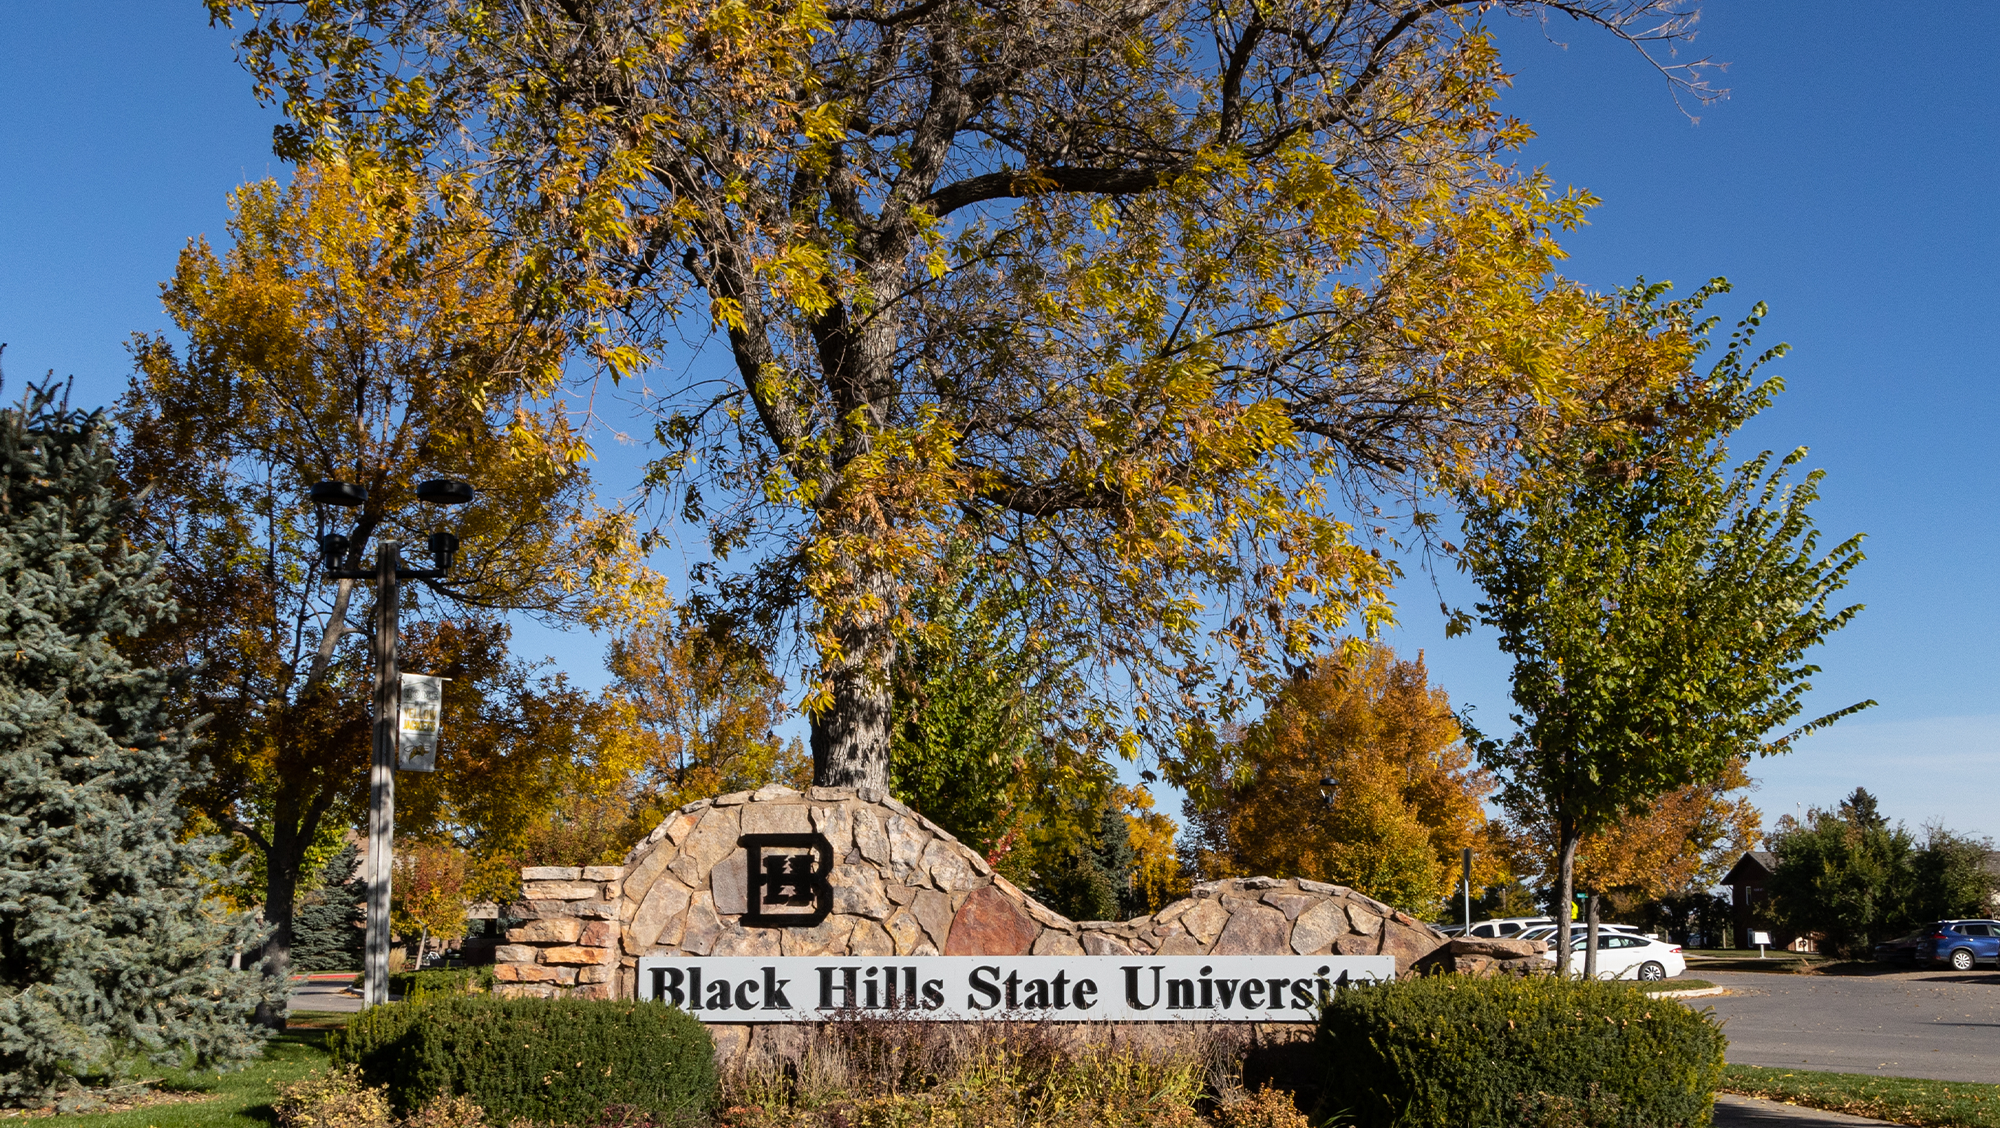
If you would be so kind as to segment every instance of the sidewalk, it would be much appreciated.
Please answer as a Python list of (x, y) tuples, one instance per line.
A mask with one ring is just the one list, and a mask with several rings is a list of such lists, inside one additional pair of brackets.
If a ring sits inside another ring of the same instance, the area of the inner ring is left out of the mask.
[(1729, 1094), (1717, 1094), (1712, 1128), (1856, 1128), (1860, 1126), (1879, 1126), (1893, 1123), (1761, 1099)]

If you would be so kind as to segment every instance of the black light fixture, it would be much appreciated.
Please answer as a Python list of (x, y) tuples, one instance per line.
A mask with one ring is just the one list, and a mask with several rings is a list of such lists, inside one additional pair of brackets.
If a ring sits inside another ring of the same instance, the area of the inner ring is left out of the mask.
[(331, 505), (346, 508), (361, 506), (367, 501), (367, 490), (363, 487), (335, 480), (327, 480), (315, 484), (309, 488), (309, 497), (317, 505)]
[(434, 532), (428, 536), (427, 545), (438, 571), (447, 573), (451, 570), (459, 547), (459, 537), (448, 532)]
[(436, 479), (421, 482), (416, 489), (418, 499), (432, 504), (447, 505), (467, 504), (474, 499), (474, 489), (469, 483), (455, 479)]
[(329, 569), (338, 568), (344, 561), (351, 546), (351, 539), (346, 535), (335, 532), (326, 532), (326, 516), (325, 507), (352, 508), (364, 505), (367, 499), (367, 490), (363, 487), (336, 480), (325, 480), (309, 487), (309, 497), (314, 504), (318, 533), (315, 538), (322, 566)]

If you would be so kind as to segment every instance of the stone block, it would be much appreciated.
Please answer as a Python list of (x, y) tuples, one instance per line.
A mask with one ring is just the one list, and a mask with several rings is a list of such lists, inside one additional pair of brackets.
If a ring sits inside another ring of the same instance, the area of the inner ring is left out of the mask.
[(644, 900), (651, 888), (676, 852), (668, 845), (661, 842), (649, 850), (629, 867), (621, 884), (623, 899), (636, 905)]
[[(748, 849), (738, 849), (721, 859), (710, 872), (710, 888), (718, 915), (740, 915), (748, 910)], [(758, 808), (747, 806), (742, 809), (746, 815)]]
[(924, 938), (923, 931), (915, 916), (914, 912), (907, 908), (900, 908), (888, 917), (883, 926), (895, 947), (895, 954), (901, 956), (911, 955)]
[(1216, 900), (1204, 899), (1178, 917), (1178, 921), (1204, 948), (1213, 943), (1227, 923), (1230, 914)]
[(936, 948), (942, 952), (947, 942), (953, 916), (949, 896), (929, 890), (924, 890), (917, 893), (914, 904), (914, 912), (918, 922)]
[(494, 948), (494, 959), (496, 964), (520, 963), (533, 963), (537, 958), (538, 949), (532, 945), (524, 944), (503, 944)]
[(557, 973), (557, 983), (566, 986), (576, 984), (579, 968), (575, 966), (560, 966), (554, 969)]
[(1169, 924), (1201, 902), (1194, 899), (1189, 898), (1176, 901), (1163, 908), (1150, 919), (1157, 925)]
[(834, 803), (855, 799), (855, 789), (848, 787), (827, 787), (815, 786), (807, 789), (806, 796), (810, 801)]
[(781, 801), (790, 801), (796, 803), (803, 800), (804, 796), (799, 791), (777, 784), (769, 784), (755, 791), (750, 797), (752, 802), (760, 804), (768, 804)]
[(568, 901), (598, 899), (601, 887), (596, 882), (539, 880), (523, 882), (523, 896), (530, 900), (553, 900)]
[(890, 902), (896, 906), (904, 906), (910, 904), (916, 897), (918, 890), (913, 887), (898, 883), (885, 884), (885, 892)]
[(1324, 898), (1309, 894), (1280, 889), (1265, 894), (1261, 901), (1280, 910), (1288, 920), (1294, 920), (1307, 910), (1315, 905), (1323, 902)]
[(969, 894), (954, 916), (945, 947), (945, 955), (1020, 955), (1028, 952), (1041, 929), (1024, 909), (994, 886), (987, 886)]
[(587, 919), (618, 920), (623, 916), (622, 903), (616, 899), (554, 903), (562, 905), (562, 914)]
[(510, 943), (521, 944), (574, 943), (579, 937), (584, 926), (582, 921), (575, 918), (560, 917), (526, 921), (521, 926), (507, 930), (506, 938)]
[(1389, 922), (1384, 925), (1379, 954), (1395, 956), (1397, 971), (1399, 975), (1409, 971), (1416, 961), (1427, 955), (1441, 944), (1442, 938), (1426, 928), (1421, 930), (1396, 922)]
[(889, 842), (889, 856), (890, 873), (898, 880), (906, 879), (918, 870), (925, 850), (932, 839), (913, 818), (890, 816), (885, 827)]
[(529, 982), (556, 982), (559, 977), (557, 968), (524, 964), (496, 965), (495, 974), (496, 981), (502, 983)]
[(856, 917), (830, 915), (819, 924), (808, 928), (790, 928), (778, 930), (782, 954), (788, 956), (815, 956), (846, 953), (849, 938), (855, 928)]
[(1354, 932), (1368, 936), (1378, 936), (1383, 926), (1383, 917), (1357, 904), (1351, 903), (1346, 906), (1346, 914)]
[(1078, 956), (1086, 954), (1076, 935), (1066, 931), (1050, 928), (1043, 930), (1032, 946), (1031, 954), (1039, 956), (1047, 955), (1060, 956)]
[(1175, 955), (1198, 955), (1205, 954), (1205, 946), (1193, 937), (1185, 934), (1180, 934), (1165, 938), (1158, 947), (1156, 954), (1164, 956)]
[(740, 791), (726, 794), (715, 797), (714, 802), (716, 807), (740, 806), (748, 801), (751, 793), (747, 791)]
[(829, 877), (833, 893), (833, 912), (837, 914), (863, 916), (877, 920), (887, 918), (891, 907), (880, 875), (872, 867), (838, 866)]
[(584, 875), (581, 867), (569, 867), (551, 866), (549, 867), (525, 867), (520, 871), (523, 882), (546, 881), (577, 881)]
[(597, 964), (607, 962), (609, 954), (605, 949), (584, 947), (579, 945), (565, 945), (545, 948), (541, 952), (541, 963), (549, 965), (570, 965)]
[(1304, 956), (1326, 952), (1340, 937), (1348, 933), (1347, 919), (1339, 901), (1322, 899), (1319, 904), (1301, 913), (1294, 922), (1289, 946), (1295, 952)]
[(582, 879), (588, 881), (617, 881), (623, 879), (625, 867), (621, 866), (588, 866), (582, 868), (581, 875)]
[(557, 994), (558, 988), (552, 984), (524, 983), (498, 983), (493, 993), (500, 998), (552, 998)]
[(740, 849), (737, 845), (739, 834), (738, 810), (734, 807), (718, 806), (705, 811), (700, 822), (681, 847), (680, 856), (669, 863), (669, 869), (689, 887), (699, 889), (706, 888), (710, 872), (719, 861)]
[(1287, 941), (1289, 925), (1282, 912), (1268, 906), (1251, 905), (1231, 914), (1211, 950), (1214, 955), (1277, 955), (1288, 951)]
[(1097, 956), (1108, 955), (1129, 955), (1133, 952), (1128, 944), (1113, 936), (1101, 931), (1086, 931), (1080, 934), (1080, 944), (1086, 954)]
[(700, 822), (700, 812), (690, 812), (684, 810), (669, 817), (664, 824), (666, 841), (677, 846), (682, 843)]
[(965, 847), (942, 838), (932, 838), (921, 854), (919, 865), (922, 871), (928, 874), (931, 882), (936, 888), (948, 892), (967, 890), (987, 883), (984, 877), (976, 872), (970, 863), (972, 856)]
[(608, 948), (620, 931), (613, 921), (592, 921), (585, 926), (579, 936), (577, 943), (587, 947)]
[(746, 956), (767, 957), (781, 955), (781, 929), (745, 927), (739, 923), (726, 926), (718, 937), (709, 954), (713, 956)]
[[(843, 804), (825, 804), (810, 807), (813, 829), (828, 840), (836, 860), (844, 859), (854, 849), (853, 826), (853, 811)], [(847, 789), (825, 789), (815, 788), (814, 791)]]
[(703, 891), (693, 896), (685, 916), (686, 924), (679, 946), (683, 952), (693, 955), (709, 955), (714, 944), (721, 932), (722, 925), (715, 911), (710, 893)]
[(1334, 949), (1335, 954), (1350, 956), (1377, 954), (1378, 938), (1350, 933), (1336, 939)]
[(848, 941), (846, 954), (854, 956), (892, 956), (896, 954), (893, 940), (882, 925), (872, 920), (862, 919), (857, 921)]
[(855, 848), (867, 862), (880, 866), (887, 866), (890, 861), (890, 856), (888, 839), (878, 812), (867, 808), (858, 808), (853, 811), (852, 822)]
[[(812, 809), (802, 802), (777, 803), (758, 801), (744, 806), (740, 813), (741, 833), (746, 834), (803, 834), (813, 832)], [(790, 796), (798, 794), (781, 788)]]

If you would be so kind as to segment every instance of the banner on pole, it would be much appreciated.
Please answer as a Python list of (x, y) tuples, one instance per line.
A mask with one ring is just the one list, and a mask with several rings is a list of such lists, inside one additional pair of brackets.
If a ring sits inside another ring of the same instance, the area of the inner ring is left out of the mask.
[(442, 686), (446, 679), (440, 677), (401, 673), (401, 698), (397, 769), (409, 771), (434, 771), (441, 726)]

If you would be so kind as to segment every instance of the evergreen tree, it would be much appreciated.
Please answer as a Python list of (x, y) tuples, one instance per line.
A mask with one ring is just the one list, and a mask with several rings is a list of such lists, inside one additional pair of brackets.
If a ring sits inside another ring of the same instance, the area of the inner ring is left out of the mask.
[(309, 893), (294, 914), (293, 925), (292, 969), (298, 972), (357, 970), (361, 965), (364, 935), (366, 887), (358, 872), (358, 849), (349, 842), (322, 868), (315, 891)]
[(115, 644), (174, 611), (151, 556), (128, 545), (119, 530), (129, 506), (114, 496), (114, 469), (101, 416), (71, 412), (53, 387), (31, 388), (20, 407), (0, 413), (0, 777), (8, 782), (0, 797), (0, 1099), (16, 1103), (89, 1102), (80, 1088), (118, 1078), (141, 1063), (215, 1067), (254, 1056), (260, 1044), (247, 1019), (270, 992), (260, 974), (229, 970), (230, 956), (261, 939), (250, 916), (226, 912), (211, 899), (218, 841), (182, 838), (181, 795), (199, 776), (190, 759), (190, 734), (164, 717), (169, 683), (159, 671), (133, 667)]

